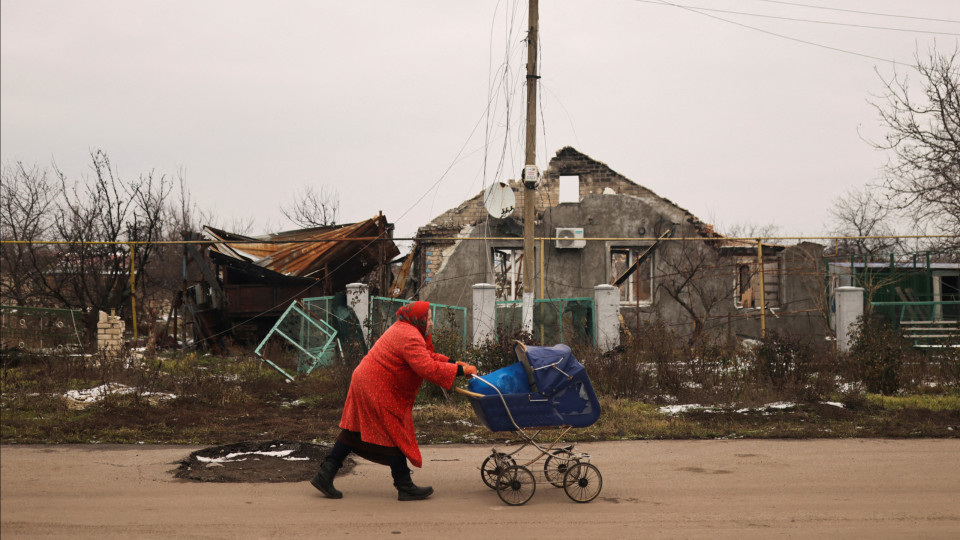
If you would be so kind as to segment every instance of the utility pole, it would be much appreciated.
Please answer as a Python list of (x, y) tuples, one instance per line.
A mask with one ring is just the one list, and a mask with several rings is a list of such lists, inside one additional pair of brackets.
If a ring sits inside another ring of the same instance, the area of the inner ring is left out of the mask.
[(524, 331), (532, 333), (533, 327), (533, 311), (535, 284), (535, 273), (534, 232), (536, 192), (538, 177), (536, 166), (536, 131), (537, 83), (539, 78), (537, 74), (538, 20), (538, 0), (529, 0), (528, 56), (526, 82), (527, 91), (526, 134), (525, 166), (523, 176), (524, 192), (523, 225), (524, 239), (523, 246), (524, 260), (522, 317)]

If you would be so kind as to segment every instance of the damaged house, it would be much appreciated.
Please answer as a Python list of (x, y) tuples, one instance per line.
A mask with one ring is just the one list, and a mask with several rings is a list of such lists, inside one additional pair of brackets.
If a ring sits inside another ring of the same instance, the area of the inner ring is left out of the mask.
[(205, 226), (201, 239), (211, 243), (185, 244), (183, 297), (188, 322), (192, 318), (196, 336), (208, 346), (217, 347), (221, 335), (249, 343), (262, 339), (293, 300), (333, 295), (344, 291), (347, 284), (357, 282), (366, 283), (373, 294), (387, 290), (392, 280), (389, 262), (400, 253), (393, 239), (393, 226), (380, 214), (360, 223), (289, 231), (255, 238), (230, 233)]
[[(719, 338), (725, 336), (756, 337), (769, 330), (824, 337), (825, 331), (822, 246), (810, 243), (788, 246), (726, 238), (683, 208), (570, 147), (564, 147), (552, 158), (537, 190), (534, 254), (524, 254), (521, 211), (509, 212), (509, 207), (496, 218), (485, 208), (483, 193), (440, 215), (418, 230), (412, 268), (402, 296), (467, 307), (470, 314), (473, 284), (494, 284), (499, 305), (522, 298), (523, 291), (531, 290), (537, 298), (592, 298), (597, 285), (612, 285), (618, 288), (621, 329), (627, 331), (659, 319), (679, 336)], [(517, 210), (523, 207), (524, 188), (519, 182), (504, 184), (512, 190)], [(523, 283), (523, 264), (534, 264), (536, 283)]]

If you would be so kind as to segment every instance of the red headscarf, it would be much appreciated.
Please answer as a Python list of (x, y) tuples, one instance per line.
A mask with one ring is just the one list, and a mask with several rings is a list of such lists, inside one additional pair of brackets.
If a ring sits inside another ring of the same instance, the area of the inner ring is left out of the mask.
[(404, 305), (397, 310), (396, 315), (398, 320), (408, 323), (415, 327), (424, 336), (428, 350), (434, 352), (432, 340), (432, 336), (427, 334), (426, 329), (430, 305), (427, 301), (418, 301)]

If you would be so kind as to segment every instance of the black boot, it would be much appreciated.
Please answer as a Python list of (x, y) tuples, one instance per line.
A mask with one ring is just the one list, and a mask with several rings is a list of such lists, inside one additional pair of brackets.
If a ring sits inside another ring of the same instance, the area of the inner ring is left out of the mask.
[(394, 484), (398, 492), (398, 500), (402, 501), (419, 500), (425, 499), (433, 493), (433, 488), (429, 486), (421, 487), (415, 485), (412, 481), (409, 471), (404, 474), (394, 478)]
[(311, 484), (328, 498), (339, 499), (344, 495), (334, 487), (333, 482), (335, 475), (342, 465), (335, 460), (327, 456), (321, 464), (320, 468), (311, 481)]

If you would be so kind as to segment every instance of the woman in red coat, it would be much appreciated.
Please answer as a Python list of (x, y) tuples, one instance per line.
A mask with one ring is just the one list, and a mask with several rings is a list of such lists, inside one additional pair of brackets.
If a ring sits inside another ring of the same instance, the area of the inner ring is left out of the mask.
[(330, 498), (341, 498), (343, 494), (333, 486), (333, 480), (344, 459), (352, 452), (372, 461), (390, 466), (399, 500), (423, 500), (433, 493), (432, 487), (419, 487), (412, 483), (407, 460), (417, 467), (422, 467), (422, 460), (414, 430), (412, 409), (420, 387), (424, 379), (450, 389), (456, 376), (473, 376), (477, 369), (462, 362), (455, 362), (434, 351), (431, 336), (433, 323), (428, 302), (415, 302), (401, 307), (397, 312), (397, 320), (378, 340), (353, 373), (340, 424), (341, 431), (332, 450), (310, 483)]

